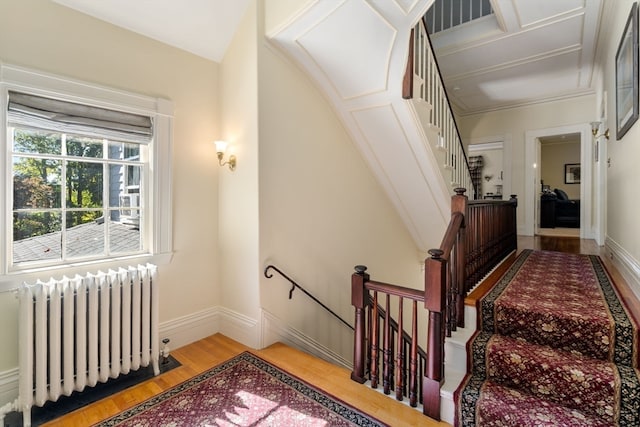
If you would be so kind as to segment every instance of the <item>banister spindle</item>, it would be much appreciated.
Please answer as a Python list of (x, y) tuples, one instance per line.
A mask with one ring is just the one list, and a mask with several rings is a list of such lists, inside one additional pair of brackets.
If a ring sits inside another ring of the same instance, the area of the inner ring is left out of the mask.
[(393, 367), (391, 343), (392, 342), (391, 333), (392, 335), (391, 324), (390, 295), (386, 293), (385, 306), (383, 338), (383, 390), (386, 395), (390, 394), (392, 373)]
[(396, 357), (396, 372), (395, 376), (396, 384), (396, 398), (399, 402), (403, 400), (404, 388), (404, 368), (405, 370), (404, 361), (404, 349), (402, 331), (404, 331), (403, 318), (403, 303), (404, 299), (400, 296), (398, 304), (398, 329)]
[(370, 340), (371, 356), (369, 372), (370, 372), (371, 387), (375, 389), (378, 385), (379, 377), (379, 321), (378, 298), (378, 292), (374, 290), (373, 297), (371, 323), (372, 323)]
[(417, 313), (417, 303), (414, 299), (412, 303), (412, 329), (411, 336), (410, 357), (409, 388), (409, 400), (410, 406), (415, 407), (417, 406), (418, 395), (417, 390), (418, 368), (417, 352), (418, 348), (418, 335), (417, 324), (418, 320)]

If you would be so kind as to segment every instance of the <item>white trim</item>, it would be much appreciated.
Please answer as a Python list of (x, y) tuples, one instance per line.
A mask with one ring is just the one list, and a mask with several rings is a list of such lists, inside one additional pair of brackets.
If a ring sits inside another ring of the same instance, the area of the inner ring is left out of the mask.
[(322, 359), (350, 370), (352, 369), (352, 361), (346, 359), (320, 343), (305, 335), (297, 329), (293, 328), (271, 313), (262, 309), (262, 326), (261, 349), (277, 342), (281, 342)]
[(632, 257), (633, 256), (615, 241), (607, 236), (605, 242), (605, 247), (609, 257), (616, 266), (623, 277), (637, 298), (640, 298), (640, 262)]
[(469, 153), (481, 151), (492, 150), (502, 150), (504, 145), (501, 139), (500, 141), (496, 142), (478, 143), (473, 142), (469, 144), (467, 148)]
[[(7, 64), (0, 63), (0, 121), (3, 131), (0, 132), (0, 165), (5, 168), (4, 183), (11, 182), (10, 169), (3, 166), (8, 165), (7, 152), (8, 135), (5, 130), (7, 97), (8, 90), (15, 90), (42, 96), (138, 114), (151, 116), (154, 122), (155, 132), (149, 162), (150, 169), (156, 171), (155, 176), (150, 176), (150, 196), (145, 202), (145, 210), (152, 213), (146, 239), (154, 244), (149, 249), (150, 254), (146, 255), (147, 260), (157, 255), (172, 254), (172, 172), (173, 104), (170, 100), (150, 97), (123, 91), (91, 83)], [(0, 245), (0, 292), (8, 290), (26, 278), (21, 273), (32, 273), (24, 270), (16, 270), (15, 274), (8, 274), (8, 242), (5, 238)], [(11, 206), (11, 195), (7, 193), (5, 184), (0, 189), (0, 225), (5, 233), (12, 233), (11, 224), (7, 217), (9, 206)], [(61, 274), (66, 274), (79, 264), (67, 264), (44, 269), (46, 273), (51, 270)], [(89, 264), (97, 269), (112, 259), (101, 259)], [(135, 257), (145, 257), (144, 253)]]
[(219, 307), (220, 316), (219, 325), (219, 332), (251, 348), (259, 348), (259, 324), (257, 320), (224, 307)]
[(2, 406), (17, 399), (18, 395), (19, 385), (19, 368), (13, 368), (6, 371), (0, 373), (0, 406)]
[(219, 332), (219, 321), (220, 311), (218, 307), (213, 307), (160, 323), (159, 328), (159, 335), (161, 340), (168, 338), (170, 339), (169, 348), (174, 349), (179, 348)]
[(170, 349), (179, 348), (217, 333), (221, 333), (239, 342), (252, 348), (257, 348), (257, 335), (256, 331), (258, 323), (255, 319), (221, 306), (217, 306), (167, 321), (161, 323), (159, 329), (160, 339), (170, 338)]
[(592, 223), (592, 205), (593, 185), (592, 181), (593, 155), (592, 137), (590, 123), (580, 124), (533, 130), (526, 130), (525, 135), (525, 151), (524, 176), (525, 198), (520, 201), (524, 209), (524, 222), (522, 234), (529, 236), (533, 236), (537, 230), (536, 217), (536, 208), (539, 203), (540, 161), (540, 143), (539, 138), (547, 136), (553, 136), (565, 134), (579, 133), (581, 145), (581, 170), (580, 199), (580, 237), (584, 239), (593, 239), (594, 231)]
[(173, 116), (173, 107), (171, 101), (141, 95), (66, 77), (4, 63), (0, 63), (0, 81), (18, 91), (27, 91), (44, 97), (63, 98), (72, 102), (98, 106), (108, 109), (115, 109), (138, 114), (156, 113), (167, 116)]

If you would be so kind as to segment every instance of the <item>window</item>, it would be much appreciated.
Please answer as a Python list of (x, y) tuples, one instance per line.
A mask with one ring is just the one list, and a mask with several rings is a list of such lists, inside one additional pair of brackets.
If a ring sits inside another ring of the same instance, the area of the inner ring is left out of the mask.
[[(112, 91), (82, 83), (65, 80), (63, 85), (70, 93), (55, 92), (53, 97), (49, 87), (44, 95), (41, 87), (15, 89), (2, 81), (6, 121), (4, 162), (9, 172), (3, 190), (6, 194), (2, 218), (7, 231), (3, 249), (3, 274), (41, 267), (67, 266), (80, 262), (106, 262), (122, 257), (151, 256), (171, 252), (171, 217), (163, 212), (170, 211), (170, 170), (159, 171), (160, 167), (169, 167), (171, 117), (164, 112), (171, 103)], [(21, 77), (31, 82), (31, 72), (9, 66)], [(60, 78), (49, 81), (55, 87)], [(79, 90), (83, 96), (79, 98), (73, 89)], [(156, 108), (140, 108), (139, 103)], [(37, 82), (43, 83), (40, 74)]]
[(142, 171), (148, 166), (141, 159), (140, 152), (145, 151), (146, 147), (130, 143), (16, 126), (8, 128), (12, 144), (13, 205), (12, 210), (12, 265), (50, 261), (58, 262), (80, 258), (101, 257), (144, 252), (145, 248), (141, 235), (145, 225), (143, 209), (140, 202), (145, 186)]

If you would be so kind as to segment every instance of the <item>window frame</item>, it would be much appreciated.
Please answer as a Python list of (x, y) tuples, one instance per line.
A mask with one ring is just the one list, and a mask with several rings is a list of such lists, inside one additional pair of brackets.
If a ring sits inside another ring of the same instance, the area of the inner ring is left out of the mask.
[[(143, 234), (147, 231), (145, 206), (138, 203), (149, 193), (146, 189), (149, 178), (148, 152), (152, 144), (129, 142), (98, 137), (87, 137), (95, 146), (98, 142), (102, 148), (100, 156), (79, 157), (69, 153), (68, 141), (84, 136), (79, 133), (70, 133), (25, 125), (11, 125), (7, 127), (8, 143), (8, 156), (12, 157), (7, 164), (14, 172), (12, 176), (13, 186), (8, 182), (8, 191), (13, 197), (12, 213), (47, 212), (60, 215), (61, 239), (60, 255), (64, 259), (47, 258), (28, 260), (16, 263), (15, 240), (7, 246), (7, 259), (10, 271), (51, 266), (80, 261), (97, 261), (119, 257), (139, 255), (147, 252), (148, 239), (146, 237), (151, 233)], [(60, 164), (60, 206), (50, 207), (15, 207), (15, 162), (16, 157), (23, 159), (47, 159)], [(101, 212), (105, 220), (105, 228), (103, 231), (102, 254), (88, 253), (72, 256), (69, 251), (73, 251), (67, 237), (71, 232), (63, 218), (74, 211)], [(69, 188), (65, 186), (65, 178), (73, 163), (83, 163), (98, 166), (102, 169), (101, 202), (99, 207), (73, 206), (66, 200)], [(116, 223), (111, 220), (114, 211), (118, 211), (121, 221), (130, 224), (133, 219), (140, 225), (139, 242), (143, 245), (136, 250), (116, 252), (109, 256), (104, 253), (114, 251), (109, 244), (109, 224), (116, 228)], [(61, 143), (61, 153), (36, 152), (15, 150), (16, 131), (20, 131), (59, 135)], [(124, 179), (117, 181), (123, 183), (119, 200), (127, 196), (138, 201), (135, 206), (124, 209), (120, 204), (112, 206), (110, 198), (113, 184), (111, 180), (113, 166), (121, 169)], [(125, 156), (129, 145), (136, 145), (138, 155), (120, 158), (113, 158), (111, 150), (114, 144), (124, 143), (128, 144), (123, 147)], [(129, 185), (131, 175), (140, 177), (136, 185)], [(133, 167), (136, 174), (130, 172)]]
[(0, 120), (4, 129), (0, 134), (0, 163), (5, 167), (4, 181), (0, 186), (0, 225), (7, 235), (12, 235), (12, 178), (10, 136), (7, 124), (7, 98), (10, 90), (77, 103), (149, 116), (154, 121), (154, 137), (148, 148), (148, 175), (146, 182), (146, 193), (143, 197), (146, 227), (144, 239), (146, 253), (126, 256), (118, 256), (75, 262), (66, 261), (53, 265), (30, 267), (12, 266), (10, 239), (4, 239), (0, 244), (0, 292), (6, 287), (7, 279), (11, 282), (42, 278), (42, 272), (52, 275), (66, 275), (84, 272), (88, 269), (105, 269), (138, 263), (152, 262), (158, 264), (168, 263), (172, 255), (172, 221), (171, 160), (173, 103), (166, 99), (149, 97), (77, 80), (6, 64), (0, 64)]

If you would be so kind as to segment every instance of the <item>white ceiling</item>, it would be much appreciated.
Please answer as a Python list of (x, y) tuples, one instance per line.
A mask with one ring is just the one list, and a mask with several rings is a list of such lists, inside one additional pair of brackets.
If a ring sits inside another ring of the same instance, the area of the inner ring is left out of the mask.
[[(463, 115), (575, 96), (591, 92), (596, 42), (604, 0), (491, 0), (496, 14), (432, 36), (451, 102), (457, 113)], [(116, 25), (220, 63), (250, 0), (102, 0), (98, 1), (76, 0), (52, 0), (58, 3)], [(336, 39), (323, 41), (317, 49), (326, 49), (342, 42)], [(355, 86), (345, 90), (358, 91), (358, 82)]]
[(97, 1), (81, 0), (52, 0), (55, 2), (99, 19), (197, 55), (217, 62), (221, 61), (246, 10), (250, 0), (101, 0)]
[(457, 113), (464, 115), (592, 93), (593, 65), (603, 3), (599, 0), (491, 0), (495, 14), (433, 35), (432, 40), (450, 99)]

